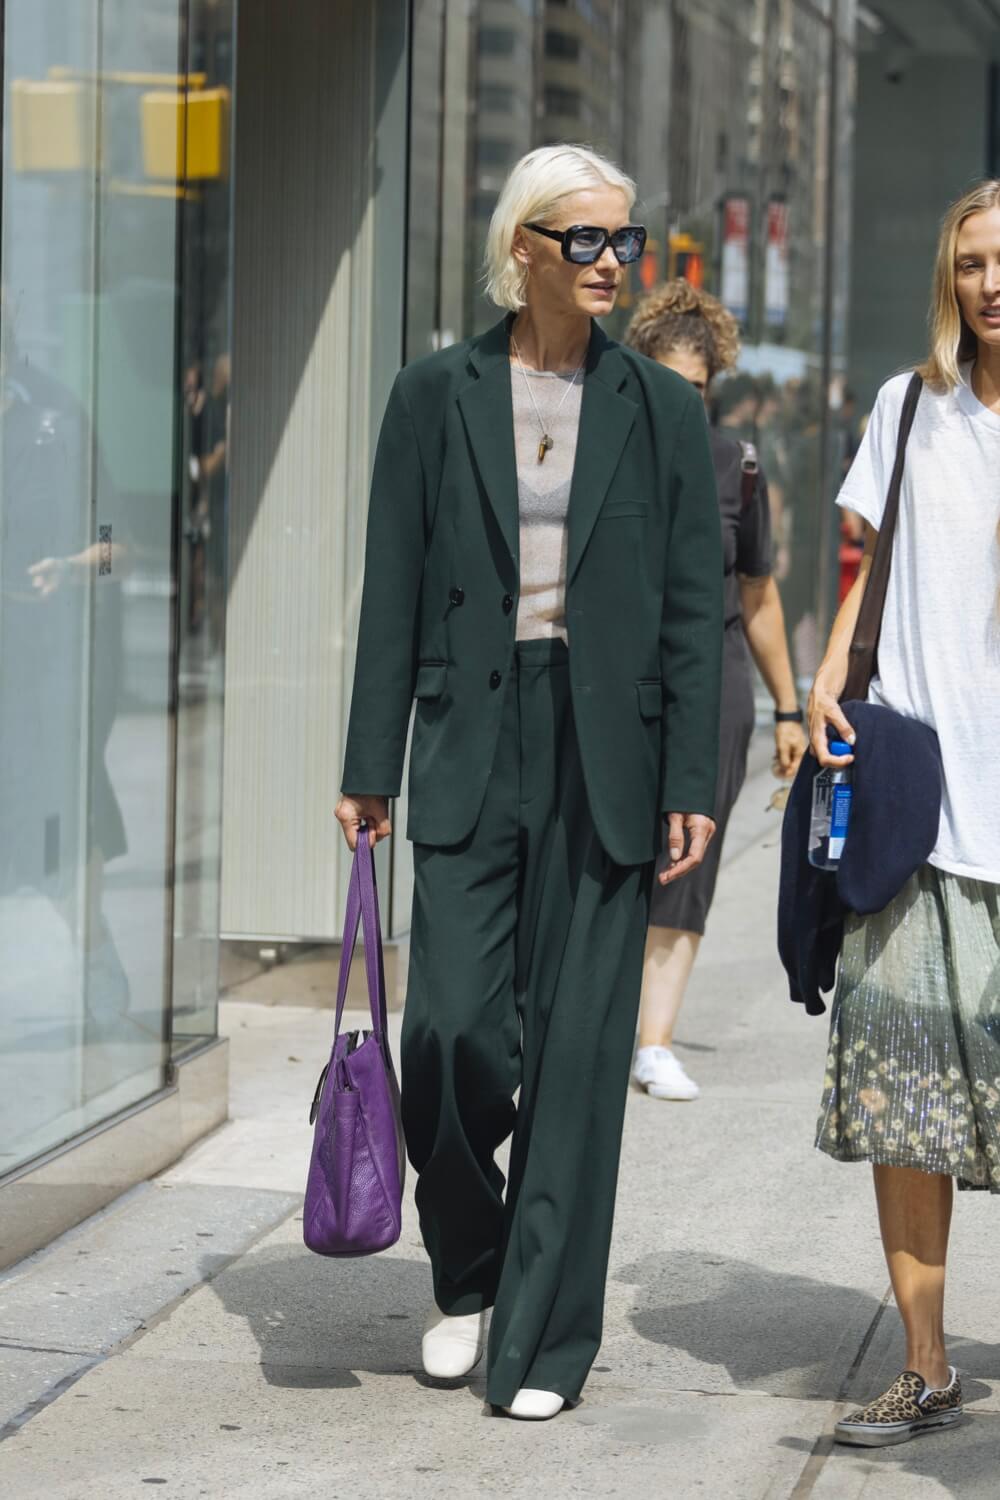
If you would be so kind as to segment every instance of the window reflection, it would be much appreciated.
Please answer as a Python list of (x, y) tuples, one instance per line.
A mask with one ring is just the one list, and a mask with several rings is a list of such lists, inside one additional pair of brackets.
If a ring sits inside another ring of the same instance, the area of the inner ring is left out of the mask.
[(188, 33), (189, 75), (203, 81), (199, 93), (205, 99), (227, 102), (220, 126), (219, 172), (188, 183), (182, 206), (184, 254), (181, 307), (179, 500), (184, 531), (178, 558), (178, 661), (172, 1019), (173, 1055), (214, 1036), (217, 1028), (218, 948), (221, 866), (223, 702), (230, 442), (231, 351), (230, 346), (231, 199), (228, 108), (233, 92), (232, 64), (235, 15), (233, 0), (192, 0)]

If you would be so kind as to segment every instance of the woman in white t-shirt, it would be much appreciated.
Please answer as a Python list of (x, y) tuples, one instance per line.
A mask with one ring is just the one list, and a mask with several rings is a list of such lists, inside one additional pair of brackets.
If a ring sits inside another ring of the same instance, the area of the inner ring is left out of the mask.
[[(954, 1184), (1000, 1193), (1000, 525), (1000, 180), (981, 184), (950, 208), (943, 223), (934, 278), (931, 349), (909, 444), (875, 679), (868, 698), (935, 727), (941, 743), (945, 787), (938, 841), (931, 857), (883, 912), (846, 921), (817, 1145), (837, 1160), (872, 1162), (883, 1244), (906, 1335), (906, 1368), (884, 1395), (837, 1426), (839, 1440), (873, 1446), (903, 1441), (924, 1427), (950, 1424), (962, 1414), (961, 1386), (946, 1356), (943, 1319), (945, 1263)], [(838, 503), (865, 518), (866, 549), (859, 579), (840, 610), (809, 704), (812, 749), (822, 764), (842, 764), (827, 753), (828, 729), (854, 742), (837, 700), (846, 680), (848, 654), (889, 484), (908, 372), (884, 384)]]

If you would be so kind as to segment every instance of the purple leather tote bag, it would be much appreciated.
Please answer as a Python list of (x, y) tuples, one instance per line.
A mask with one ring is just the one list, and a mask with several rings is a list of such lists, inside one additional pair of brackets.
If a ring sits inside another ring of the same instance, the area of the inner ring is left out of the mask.
[[(360, 1256), (384, 1250), (399, 1238), (405, 1162), (399, 1090), (389, 1049), (382, 947), (373, 855), (364, 828), (359, 834), (349, 888), (337, 998), (334, 1041), (330, 1059), (319, 1079), (309, 1116), (315, 1130), (304, 1203), (303, 1230), (305, 1245), (324, 1256)], [(371, 1029), (340, 1034), (348, 981), (359, 925), (363, 925), (364, 947)]]

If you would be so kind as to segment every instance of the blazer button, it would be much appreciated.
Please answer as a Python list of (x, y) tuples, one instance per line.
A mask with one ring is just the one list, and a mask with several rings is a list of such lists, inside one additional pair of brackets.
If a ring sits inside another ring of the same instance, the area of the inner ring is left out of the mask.
[(502, 676), (500, 672), (495, 669), (491, 674), (489, 680), (490, 689), (495, 690), (500, 687), (502, 680)]
[(453, 587), (449, 593), (449, 600), (452, 605), (458, 607), (463, 605), (465, 597), (464, 590), (458, 587)]
[(505, 594), (502, 601), (502, 607), (505, 614), (509, 615), (513, 608), (514, 601), (513, 596), (509, 594)]

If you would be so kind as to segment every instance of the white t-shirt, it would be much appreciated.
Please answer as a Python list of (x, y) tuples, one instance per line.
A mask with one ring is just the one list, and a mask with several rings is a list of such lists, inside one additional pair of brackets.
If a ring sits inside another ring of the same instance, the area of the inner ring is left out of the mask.
[[(972, 392), (967, 365), (960, 385), (944, 395), (923, 387), (908, 444), (896, 537), (878, 655), (878, 672), (868, 699), (925, 722), (937, 731), (942, 751), (945, 787), (938, 841), (929, 861), (944, 871), (1000, 885), (1000, 542), (1000, 414), (988, 410)], [(881, 388), (863, 441), (836, 503), (860, 513), (876, 530), (880, 527), (894, 460), (900, 414), (910, 375), (895, 376)]]

